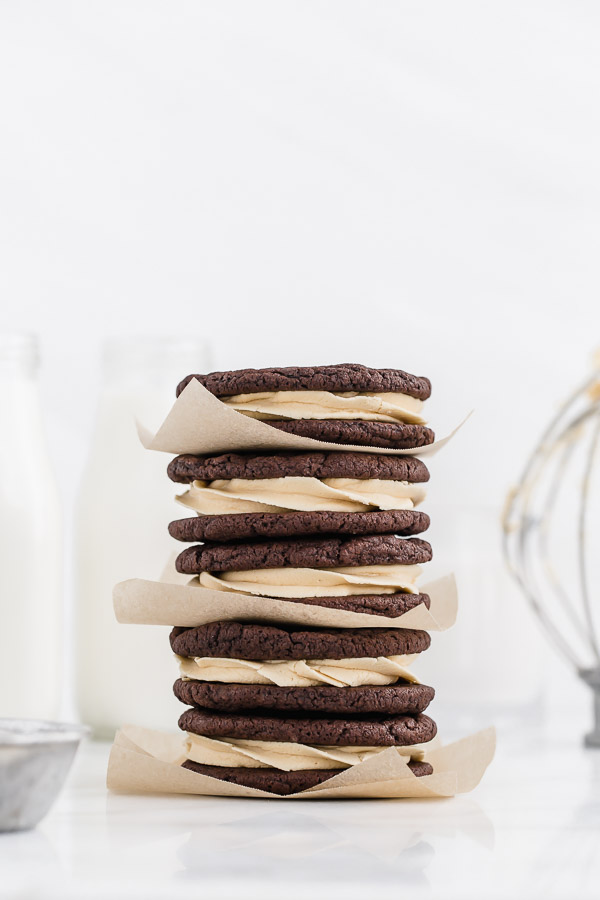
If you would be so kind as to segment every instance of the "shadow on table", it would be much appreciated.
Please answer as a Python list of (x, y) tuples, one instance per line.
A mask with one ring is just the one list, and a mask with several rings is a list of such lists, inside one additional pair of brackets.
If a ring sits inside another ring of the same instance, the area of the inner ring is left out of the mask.
[(360, 878), (418, 887), (428, 885), (426, 871), (435, 856), (437, 842), (460, 839), (473, 840), (489, 850), (494, 846), (494, 830), (491, 822), (474, 802), (459, 799), (452, 801), (391, 802), (387, 801), (325, 803), (299, 809), (288, 803), (254, 815), (245, 812), (194, 827), (178, 851), (178, 858), (185, 868), (179, 875), (183, 880), (216, 877), (226, 871), (228, 879), (246, 880), (272, 876), (280, 865), (286, 877), (297, 885), (306, 884), (348, 883)]

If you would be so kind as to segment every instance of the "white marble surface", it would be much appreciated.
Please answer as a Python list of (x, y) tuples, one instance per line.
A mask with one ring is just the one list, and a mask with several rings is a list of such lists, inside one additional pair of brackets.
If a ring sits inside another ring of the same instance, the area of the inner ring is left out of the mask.
[(349, 900), (375, 895), (375, 890), (418, 898), (572, 898), (583, 900), (600, 897), (600, 752), (584, 751), (576, 741), (555, 745), (534, 739), (518, 743), (501, 739), (497, 756), (482, 785), (470, 795), (444, 801), (326, 801), (310, 804), (195, 797), (111, 795), (103, 787), (108, 745), (90, 743), (82, 749), (65, 791), (45, 821), (34, 832), (0, 836), (0, 897), (88, 898), (120, 897), (171, 898), (184, 889), (192, 896), (250, 898), (340, 897)]

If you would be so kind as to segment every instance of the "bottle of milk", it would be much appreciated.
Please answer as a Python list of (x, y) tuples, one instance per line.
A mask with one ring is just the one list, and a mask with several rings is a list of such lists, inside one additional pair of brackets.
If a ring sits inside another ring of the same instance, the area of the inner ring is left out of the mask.
[(57, 718), (59, 711), (61, 687), (62, 657), (61, 639), (63, 618), (62, 579), (62, 524), (57, 489), (46, 446), (38, 384), (39, 351), (36, 337), (32, 335), (5, 334), (0, 336), (0, 605), (2, 617), (0, 632), (0, 717)]
[(75, 607), (76, 687), (80, 718), (92, 727), (96, 736), (110, 738), (118, 726), (127, 723), (167, 729), (174, 729), (181, 708), (171, 692), (178, 671), (168, 641), (169, 628), (154, 626), (130, 626), (116, 623), (112, 605), (112, 589), (116, 582), (133, 578), (159, 580), (168, 564), (172, 564), (173, 580), (178, 580), (173, 563), (178, 547), (166, 530), (169, 521), (182, 515), (174, 501), (176, 487), (168, 478), (165, 471), (171, 456), (143, 449), (136, 432), (135, 419), (155, 430), (172, 406), (178, 381), (191, 371), (207, 371), (210, 367), (205, 343), (199, 341), (161, 338), (127, 338), (110, 340), (104, 346), (103, 381), (90, 453), (80, 490), (75, 529), (76, 551)]

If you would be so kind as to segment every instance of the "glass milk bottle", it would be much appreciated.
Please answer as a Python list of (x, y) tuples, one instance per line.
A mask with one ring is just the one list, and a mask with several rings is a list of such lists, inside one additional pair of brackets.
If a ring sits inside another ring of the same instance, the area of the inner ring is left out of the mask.
[(0, 633), (0, 717), (56, 718), (59, 712), (62, 664), (61, 639), (63, 619), (62, 579), (62, 525), (57, 490), (46, 446), (37, 376), (39, 361), (37, 338), (32, 335), (7, 335), (0, 335), (0, 604), (2, 618)]
[(76, 549), (75, 607), (76, 689), (80, 715), (98, 737), (112, 737), (116, 728), (125, 723), (169, 729), (175, 729), (180, 708), (171, 691), (178, 671), (168, 641), (169, 627), (117, 624), (112, 607), (113, 584), (131, 578), (158, 580), (178, 548), (167, 532), (168, 522), (180, 515), (174, 497), (177, 488), (165, 475), (170, 456), (144, 449), (136, 433), (135, 420), (156, 429), (173, 404), (177, 382), (190, 372), (208, 370), (206, 347), (201, 341), (155, 338), (125, 338), (109, 340), (104, 347), (103, 381), (90, 453), (80, 490), (75, 529)]

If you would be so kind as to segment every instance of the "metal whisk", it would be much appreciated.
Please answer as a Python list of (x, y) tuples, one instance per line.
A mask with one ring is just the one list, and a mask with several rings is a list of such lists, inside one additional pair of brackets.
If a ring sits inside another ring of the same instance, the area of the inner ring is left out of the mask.
[(600, 359), (594, 375), (568, 398), (546, 430), (530, 458), (515, 489), (508, 496), (503, 521), (503, 550), (508, 567), (555, 647), (575, 668), (581, 678), (594, 692), (594, 728), (585, 738), (585, 745), (600, 748), (600, 466), (596, 466), (600, 436)]

